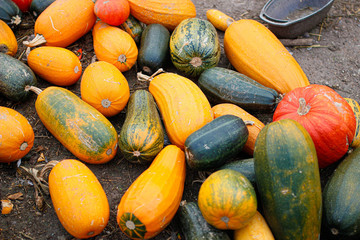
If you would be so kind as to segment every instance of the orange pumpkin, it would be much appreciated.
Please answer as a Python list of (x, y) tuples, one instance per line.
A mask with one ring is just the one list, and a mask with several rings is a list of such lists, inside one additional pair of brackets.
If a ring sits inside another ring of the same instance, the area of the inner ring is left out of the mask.
[(5, 22), (0, 19), (0, 52), (13, 56), (16, 54), (18, 47), (17, 41), (13, 31), (11, 29)]
[(247, 141), (244, 147), (244, 151), (250, 155), (254, 155), (253, 154), (256, 139), (259, 133), (264, 126), (264, 125), (261, 121), (238, 106), (234, 104), (229, 103), (225, 103), (223, 104), (219, 104), (212, 107), (213, 112), (214, 114), (214, 118), (220, 117), (220, 116), (228, 114), (234, 115), (240, 117), (243, 121), (247, 121), (252, 122), (252, 124), (248, 124), (246, 125), (249, 132), (248, 140)]
[(92, 32), (93, 36), (94, 51), (96, 55), (99, 60), (108, 62), (112, 64), (118, 68), (122, 72), (130, 70), (136, 62), (138, 54), (138, 49), (134, 40), (128, 33), (124, 31), (119, 28), (109, 25), (99, 20), (95, 25)]
[(54, 166), (49, 175), (49, 190), (54, 209), (57, 215), (59, 220), (65, 229), (74, 237), (83, 239), (93, 237), (101, 233), (108, 223), (109, 217), (109, 204), (105, 193), (101, 185), (96, 177), (90, 169), (84, 164), (77, 160), (71, 159), (67, 159), (61, 161)]
[(273, 121), (277, 121), (283, 119), (293, 119), (302, 125), (310, 135), (314, 143), (320, 168), (323, 168), (337, 161), (346, 154), (354, 137), (356, 128), (356, 119), (353, 111), (350, 105), (334, 90), (324, 85), (312, 84), (306, 87), (297, 88), (288, 93), (284, 97), (279, 103), (273, 115)]
[(99, 18), (104, 22), (110, 25), (117, 26), (118, 26), (126, 21), (125, 20), (129, 17), (130, 13), (130, 6), (128, 0), (111, 0), (113, 1), (105, 0), (98, 0), (95, 2), (94, 11), (95, 15)]
[(265, 86), (273, 89), (280, 93), (286, 93), (298, 87), (308, 86), (309, 82), (305, 74), (293, 56), (288, 51), (274, 34), (270, 30), (260, 23), (254, 20), (248, 19), (242, 19), (231, 24), (225, 32), (224, 39), (224, 49), (227, 57), (236, 70)]
[(183, 192), (186, 173), (185, 153), (179, 148), (174, 145), (168, 145), (160, 151), (148, 169), (143, 172), (130, 186), (121, 199), (117, 212), (117, 221), (121, 230), (132, 239), (149, 239), (160, 233), (170, 222), (176, 213), (181, 201)]
[(82, 101), (83, 100), (94, 107), (105, 116), (108, 117), (114, 116), (122, 111), (126, 105), (129, 99), (130, 95), (130, 91), (128, 83), (126, 79), (120, 71), (113, 65), (107, 62), (103, 61), (99, 61), (91, 64), (86, 68), (83, 74), (80, 87)]
[(168, 136), (172, 144), (176, 145), (182, 149), (184, 149), (185, 140), (189, 135), (202, 127), (209, 122), (213, 120), (213, 113), (209, 102), (205, 95), (195, 83), (189, 79), (174, 73), (163, 73), (156, 76), (150, 81), (149, 90), (153, 96), (159, 108), (166, 130)]
[(0, 162), (9, 163), (18, 160), (26, 155), (30, 151), (33, 146), (34, 140), (34, 134), (33, 129), (26, 118), (21, 114), (15, 110), (5, 107), (0, 106)]
[(130, 6), (130, 13), (136, 18), (140, 21), (146, 24), (158, 23), (164, 26), (170, 30), (174, 30), (177, 25), (184, 19), (196, 17), (196, 10), (195, 6), (191, 0), (146, 0), (148, 1), (140, 0), (129, 0)]
[(35, 38), (30, 41), (24, 41), (24, 44), (30, 47), (38, 46), (44, 43), (49, 46), (67, 47), (91, 30), (94, 25), (96, 20), (96, 16), (94, 13), (94, 4), (92, 0), (56, 0), (43, 11), (36, 20), (34, 30)]
[(81, 63), (79, 59), (76, 54), (66, 48), (46, 46), (42, 46), (31, 50), (28, 56), (27, 61), (30, 68), (38, 75), (45, 80), (55, 85), (60, 86), (69, 86), (77, 82), (80, 77), (82, 72), (82, 68)]

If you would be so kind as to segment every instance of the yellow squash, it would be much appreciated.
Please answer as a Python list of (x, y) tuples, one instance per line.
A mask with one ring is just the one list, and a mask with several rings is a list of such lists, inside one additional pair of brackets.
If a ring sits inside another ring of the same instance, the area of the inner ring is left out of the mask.
[(251, 219), (248, 224), (244, 227), (234, 231), (234, 240), (275, 240), (275, 239), (266, 221), (262, 215), (257, 211), (256, 213)]

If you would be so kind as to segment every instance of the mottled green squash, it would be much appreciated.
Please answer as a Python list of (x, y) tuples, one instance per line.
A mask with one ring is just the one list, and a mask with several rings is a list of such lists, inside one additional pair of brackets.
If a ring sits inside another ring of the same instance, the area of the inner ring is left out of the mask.
[(259, 134), (255, 145), (254, 154), (255, 164), (254, 162), (256, 182), (265, 217), (276, 240), (319, 240), (322, 210), (322, 201), (319, 169), (315, 147), (311, 137), (304, 127), (294, 120), (288, 119), (284, 119), (269, 124), (264, 127)]
[(219, 170), (224, 169), (231, 169), (239, 172), (243, 174), (251, 183), (255, 188), (256, 186), (255, 174), (254, 163), (254, 158), (251, 158), (247, 159), (241, 159), (232, 161), (225, 164), (220, 167)]
[(12, 101), (22, 101), (26, 100), (31, 93), (25, 90), (25, 86), (29, 85), (34, 86), (38, 83), (35, 75), (33, 71), (26, 65), (22, 62), (17, 59), (6, 54), (0, 52), (0, 94)]
[(31, 3), (30, 8), (29, 10), (32, 15), (36, 18), (52, 3), (56, 0), (32, 0)]
[(171, 59), (175, 67), (187, 75), (194, 77), (198, 76), (206, 69), (208, 69), (217, 65), (220, 59), (220, 55), (221, 51), (217, 32), (213, 25), (209, 21), (197, 18), (190, 18), (184, 20), (176, 27), (171, 36), (170, 41), (170, 53)]
[(32, 87), (29, 89), (39, 94), (35, 103), (36, 111), (41, 121), (51, 134), (73, 154), (79, 159), (85, 162), (93, 164), (101, 164), (110, 161), (116, 154), (118, 146), (117, 132), (109, 120), (105, 117), (97, 110), (82, 100), (72, 92), (64, 88), (52, 86), (42, 91), (40, 89)]
[(143, 28), (138, 20), (131, 15), (130, 15), (126, 21), (120, 25), (120, 28), (130, 34), (131, 36), (137, 44), (140, 42), (141, 37), (143, 30)]
[(351, 153), (339, 164), (334, 172), (331, 176), (326, 185), (323, 192), (324, 212), (324, 221), (327, 228), (332, 234), (342, 236), (360, 236), (360, 191), (360, 149), (358, 148)]
[(137, 90), (130, 97), (127, 107), (126, 118), (120, 132), (119, 144), (119, 148), (126, 159), (131, 162), (136, 163), (148, 163), (152, 161), (164, 146), (164, 132), (154, 99), (148, 91), (144, 90)]

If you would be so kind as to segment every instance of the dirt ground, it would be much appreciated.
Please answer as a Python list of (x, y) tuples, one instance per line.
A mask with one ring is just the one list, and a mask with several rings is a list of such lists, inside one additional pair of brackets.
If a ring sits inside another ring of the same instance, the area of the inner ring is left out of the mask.
[[(335, 89), (341, 96), (353, 98), (360, 103), (360, 2), (356, 0), (335, 0), (334, 4), (324, 21), (304, 36), (314, 40), (313, 46), (288, 48), (308, 76), (310, 83), (323, 84)], [(74, 239), (61, 225), (55, 213), (49, 196), (45, 196), (45, 206), (43, 210), (38, 209), (35, 204), (34, 189), (31, 181), (17, 171), (16, 163), (8, 165), (0, 163), (0, 198), (4, 199), (8, 196), (19, 192), (23, 193), (23, 199), (14, 200), (14, 209), (10, 215), (0, 215), (0, 239)], [(132, 164), (124, 160), (119, 153), (112, 161), (103, 165), (87, 165), (95, 174), (101, 183), (108, 197), (110, 208), (110, 220), (104, 231), (93, 239), (127, 239), (125, 235), (121, 232), (116, 222), (116, 210), (122, 196), (131, 183), (145, 170), (147, 166)], [(35, 131), (35, 143), (29, 154), (22, 159), (21, 165), (29, 168), (33, 168), (44, 162), (38, 162), (39, 157), (44, 156), (47, 161), (74, 158), (72, 154), (59, 143), (45, 128), (37, 116), (34, 105), (36, 98), (35, 94), (25, 102), (15, 103), (0, 97), (0, 105), (13, 108), (23, 114), (29, 121)], [(261, 21), (258, 16), (266, 0), (193, 0), (197, 8), (197, 17), (206, 19), (206, 11), (211, 8), (216, 8), (226, 13), (236, 19), (249, 18)], [(89, 64), (94, 54), (93, 50), (91, 32), (67, 48), (74, 52), (81, 48), (83, 52), (82, 62), (84, 70)], [(188, 201), (196, 201), (198, 191), (201, 185), (201, 177), (198, 172), (188, 169), (186, 183), (183, 198)], [(24, 49), (22, 45), (23, 37), (33, 33), (34, 20), (29, 14), (25, 14), (24, 20), (25, 25), (14, 31), (20, 43), (16, 57), (20, 57)], [(174, 220), (167, 228), (153, 239), (179, 239), (179, 228)], [(145, 85), (136, 81), (136, 66), (124, 74), (128, 81), (132, 91)], [(110, 119), (117, 131), (120, 131), (126, 112), (124, 111)], [(336, 166), (334, 165), (320, 171), (323, 186)], [(222, 56), (218, 66), (232, 68), (222, 49)], [(272, 114), (253, 114), (265, 123), (270, 123)], [(80, 80), (74, 85), (67, 88), (80, 96)], [(334, 239), (324, 227), (320, 239)], [(39, 87), (44, 88), (51, 86), (46, 81), (39, 79)], [(224, 33), (218, 31), (222, 44)], [(178, 72), (172, 67), (168, 67), (168, 71)], [(238, 158), (249, 158), (244, 153)]]

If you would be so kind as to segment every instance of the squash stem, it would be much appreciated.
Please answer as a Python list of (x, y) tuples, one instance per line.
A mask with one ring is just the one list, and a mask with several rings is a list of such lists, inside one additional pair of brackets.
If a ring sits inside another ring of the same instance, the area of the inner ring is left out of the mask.
[(21, 22), (21, 17), (18, 15), (14, 16), (11, 18), (11, 23), (17, 25), (19, 25)]
[(25, 91), (32, 91), (38, 95), (42, 92), (42, 90), (34, 86), (32, 86), (26, 85), (25, 87)]
[(43, 35), (39, 34), (37, 34), (34, 39), (33, 39), (30, 41), (23, 41), (23, 44), (28, 47), (33, 47), (38, 46), (47, 42), (45, 39)]
[(245, 125), (253, 125), (256, 123), (253, 121), (246, 120), (245, 122), (244, 120)]
[(298, 114), (302, 116), (302, 115), (306, 115), (309, 111), (311, 107), (307, 105), (305, 99), (303, 98), (299, 98), (299, 107), (297, 111)]
[(159, 69), (154, 73), (150, 76), (146, 75), (141, 72), (138, 72), (137, 75), (137, 79), (140, 81), (150, 82), (155, 76), (161, 73), (166, 72), (161, 68)]

